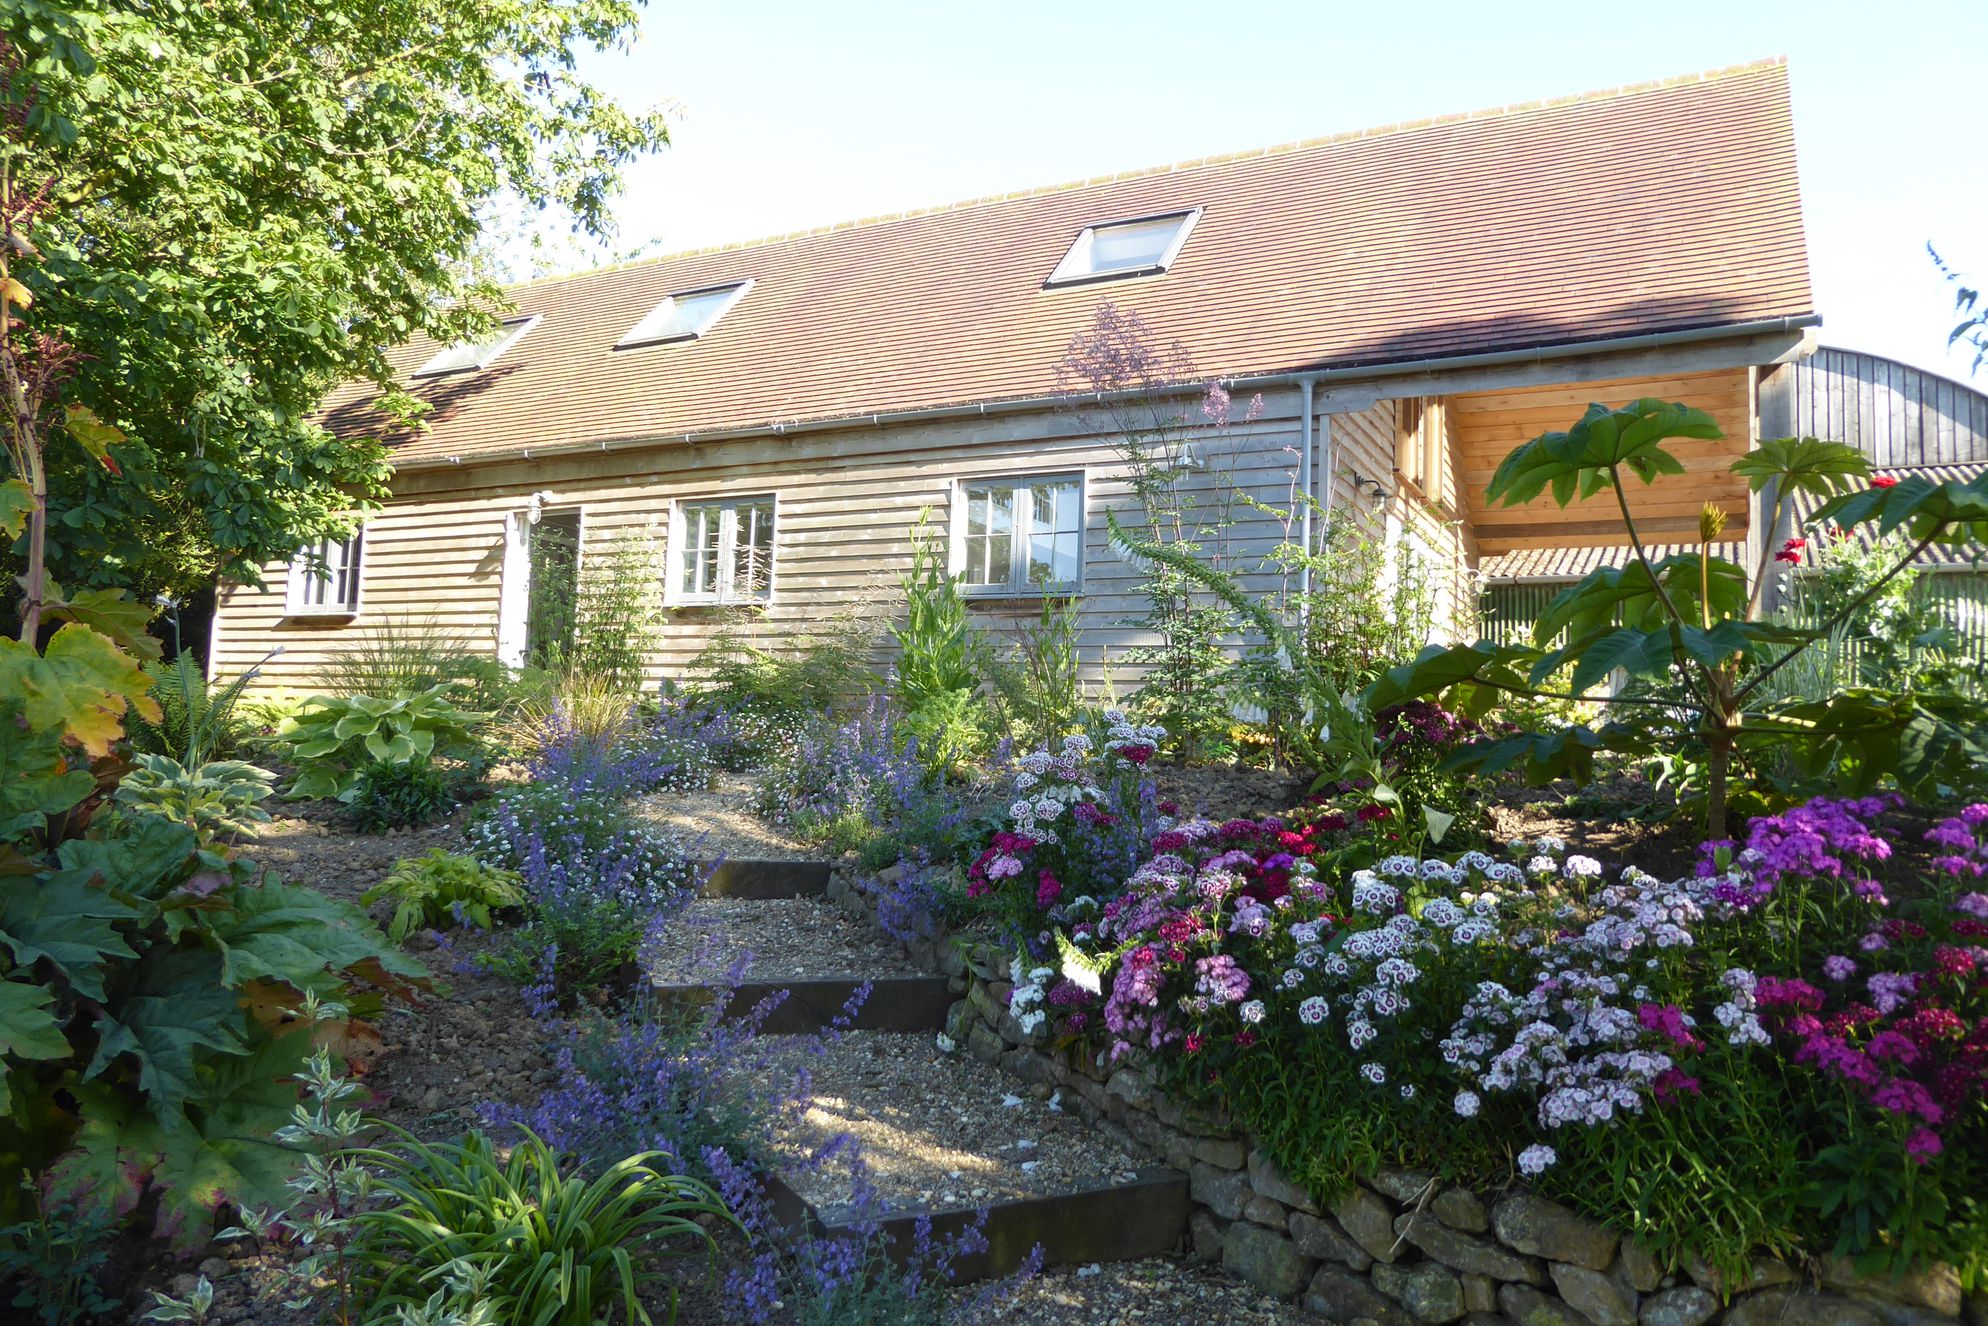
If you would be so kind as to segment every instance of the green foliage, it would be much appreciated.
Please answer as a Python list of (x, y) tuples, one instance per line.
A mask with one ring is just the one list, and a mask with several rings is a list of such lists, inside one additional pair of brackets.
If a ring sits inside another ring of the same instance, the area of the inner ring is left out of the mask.
[(271, 1199), (292, 1173), (292, 1157), (268, 1138), (296, 1097), (283, 1083), (306, 1048), (307, 1038), (275, 1036), (285, 1012), (309, 994), (340, 994), (356, 981), (400, 991), (426, 982), (422, 967), (392, 950), (360, 909), (199, 851), (191, 829), (153, 816), (133, 816), (115, 839), (68, 841), (38, 871), (0, 876), (0, 937), (7, 961), (0, 989), (0, 1040), (5, 1046), (0, 1152), (48, 1178), (52, 1193), (86, 1211), (130, 1212), (148, 1192), (156, 1194), (157, 1229), (191, 1243), (204, 1238), (209, 1214), (223, 1202)]
[(390, 939), (400, 943), (416, 928), (438, 928), (461, 919), (488, 930), (495, 910), (519, 906), (524, 900), (521, 879), (513, 872), (489, 867), (468, 856), (454, 854), (437, 847), (418, 857), (399, 860), (388, 875), (366, 891), (361, 900), (369, 907), (383, 899), (394, 901), (395, 910), (386, 930)]
[(457, 809), (463, 788), (461, 775), (428, 758), (418, 757), (401, 762), (375, 761), (360, 769), (349, 806), (352, 823), (363, 832), (376, 833), (386, 829), (418, 827), (443, 818)]
[(920, 754), (932, 769), (957, 770), (992, 744), (992, 721), (981, 687), (993, 663), (988, 643), (971, 621), (959, 578), (947, 573), (944, 547), (922, 519), (912, 538), (912, 563), (901, 581), (906, 601), (906, 619), (891, 629), (899, 648), (892, 676), (892, 690), (904, 710), (906, 730), (918, 741)]
[[(473, 1283), (463, 1285), (461, 1308), (479, 1304), (496, 1319), (548, 1326), (589, 1326), (616, 1315), (629, 1325), (653, 1322), (641, 1299), (668, 1284), (652, 1254), (681, 1251), (668, 1245), (686, 1243), (715, 1254), (715, 1242), (700, 1220), (724, 1220), (728, 1213), (714, 1192), (694, 1180), (661, 1172), (650, 1163), (661, 1153), (641, 1153), (594, 1172), (590, 1165), (570, 1165), (530, 1132), (506, 1151), (475, 1130), (457, 1142), (429, 1144), (395, 1128), (392, 1144), (358, 1151), (355, 1158), (375, 1174), (370, 1186), (379, 1201), (352, 1214), (352, 1257), (369, 1323), (428, 1306), (436, 1281), (447, 1273), (474, 1270)], [(669, 1321), (675, 1317), (676, 1289), (668, 1285)]]
[(115, 801), (131, 813), (156, 816), (192, 828), (203, 847), (225, 838), (231, 843), (271, 818), (258, 804), (273, 794), (274, 775), (267, 770), (236, 760), (211, 761), (191, 770), (164, 754), (139, 754), (116, 790)]
[(244, 692), (256, 675), (256, 670), (245, 671), (224, 687), (212, 688), (200, 661), (184, 650), (172, 662), (148, 662), (143, 669), (151, 680), (150, 696), (159, 705), (160, 717), (156, 723), (140, 719), (130, 725), (133, 750), (168, 756), (192, 766), (227, 755), (237, 747), (245, 733), (235, 714)]
[(454, 679), (470, 645), (463, 633), (440, 624), (434, 617), (384, 614), (327, 658), (318, 671), (316, 685), (323, 693), (341, 696), (357, 695), (395, 697), (413, 694)]
[(54, 330), (79, 351), (72, 397), (126, 437), (92, 446), (119, 462), (116, 474), (81, 448), (52, 467), (51, 563), (63, 579), (180, 593), (339, 532), (385, 488), (385, 456), (373, 442), (334, 440), (314, 412), (328, 385), (355, 378), (380, 384), (390, 415), (412, 409), (387, 370), (387, 351), (419, 332), (445, 343), (488, 332), (501, 298), (482, 250), (482, 218), (503, 198), (568, 216), (586, 235), (604, 237), (621, 166), (666, 138), (660, 116), (630, 111), (579, 75), (574, 61), (586, 49), (619, 47), (636, 32), (637, 6), (620, 0), (500, 0), (487, 4), (411, 0), (319, 6), (120, 6), (27, 0), (8, 6), (1, 31), (19, 58), (0, 95), (26, 113), (14, 135), (22, 197), (43, 177), (68, 204), (42, 219), (32, 238), (45, 261), (24, 279)]
[[(1731, 772), (1792, 767), (1813, 777), (1840, 764), (1848, 787), (1869, 788), (1889, 779), (1914, 793), (1980, 781), (1988, 771), (1973, 735), (1988, 711), (1963, 697), (1901, 691), (1910, 678), (1889, 678), (1890, 693), (1848, 691), (1811, 700), (1768, 698), (1775, 677), (1884, 593), (1922, 548), (1988, 536), (1988, 478), (1937, 483), (1921, 476), (1856, 488), (1869, 463), (1851, 448), (1806, 438), (1766, 442), (1731, 466), (1756, 491), (1772, 492), (1771, 529), (1797, 493), (1828, 497), (1817, 514), (1819, 524), (1872, 525), (1879, 537), (1904, 530), (1912, 541), (1837, 603), (1827, 618), (1797, 626), (1756, 620), (1767, 568), (1749, 588), (1743, 571), (1709, 552), (1726, 519), (1712, 506), (1701, 517), (1700, 552), (1651, 560), (1627, 505), (1623, 470), (1646, 480), (1682, 469), (1663, 442), (1719, 435), (1702, 412), (1647, 399), (1613, 410), (1597, 403), (1568, 433), (1548, 433), (1515, 450), (1497, 470), (1486, 493), (1510, 506), (1549, 489), (1560, 504), (1611, 490), (1636, 556), (1630, 565), (1596, 571), (1560, 594), (1536, 623), (1532, 645), (1432, 647), (1371, 685), (1364, 698), (1372, 710), (1437, 695), (1468, 713), (1484, 713), (1499, 695), (1595, 700), (1606, 716), (1603, 724), (1489, 737), (1459, 751), (1451, 766), (1492, 772), (1519, 766), (1533, 783), (1591, 774), (1595, 751), (1608, 748), (1641, 757), (1683, 745), (1703, 754), (1708, 836), (1724, 837)], [(1630, 683), (1606, 696), (1589, 693), (1616, 674)], [(1564, 674), (1569, 690), (1558, 694), (1544, 688)]]
[(1077, 729), (1084, 702), (1078, 645), (1080, 602), (1076, 598), (1044, 594), (1037, 619), (1020, 621), (1012, 637), (1008, 657), (990, 672), (1014, 737), (1027, 749), (1055, 747), (1063, 736)]
[(555, 665), (567, 673), (598, 679), (631, 694), (640, 689), (646, 663), (660, 648), (663, 619), (662, 587), (665, 574), (658, 557), (664, 542), (655, 531), (633, 531), (593, 543), (581, 561), (571, 608), (572, 624), (570, 640)]
[(17, 1320), (38, 1322), (43, 1326), (63, 1326), (112, 1312), (119, 1304), (104, 1294), (98, 1283), (108, 1256), (109, 1224), (100, 1213), (79, 1212), (72, 1204), (38, 1198), (30, 1183), (24, 1185), (35, 1200), (34, 1212), (19, 1223), (0, 1229), (0, 1286), (15, 1286), (11, 1306), (26, 1312)]
[(356, 796), (360, 770), (372, 762), (404, 763), (419, 758), (431, 758), (467, 746), (472, 729), (488, 715), (456, 708), (447, 697), (446, 683), (396, 698), (312, 696), (278, 734), (278, 742), (299, 770), (287, 794), (292, 798), (335, 798), (348, 803)]

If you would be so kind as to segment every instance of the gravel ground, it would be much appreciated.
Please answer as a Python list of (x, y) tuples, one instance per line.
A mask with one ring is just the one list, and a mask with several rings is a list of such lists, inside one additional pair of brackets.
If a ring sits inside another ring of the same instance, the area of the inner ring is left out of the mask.
[(691, 839), (702, 837), (701, 851), (708, 857), (724, 856), (759, 859), (810, 860), (828, 859), (828, 852), (800, 844), (760, 817), (752, 808), (757, 786), (749, 776), (721, 770), (711, 790), (691, 793), (655, 793), (636, 801), (634, 813)]
[[(949, 1208), (1065, 1190), (1076, 1182), (1120, 1175), (1152, 1162), (1127, 1146), (1089, 1128), (1023, 1084), (974, 1059), (940, 1052), (930, 1037), (852, 1031), (817, 1057), (803, 1057), (808, 1041), (795, 1039), (796, 1058), (812, 1075), (812, 1099), (808, 1107), (776, 1123), (775, 1149), (799, 1159), (842, 1133), (855, 1137), (881, 1196), (891, 1204)], [(850, 1197), (847, 1171), (830, 1165), (821, 1172), (782, 1174), (798, 1192), (817, 1206), (840, 1204)]]
[[(1319, 1326), (1319, 1319), (1299, 1311), (1295, 1306), (1262, 1295), (1209, 1266), (1172, 1259), (1152, 1259), (1135, 1262), (1055, 1268), (1019, 1287), (1007, 1301), (977, 1312), (964, 1326), (1113, 1326), (1135, 1322), (1165, 1323), (1169, 1326), (1215, 1326), (1216, 1322), (1241, 1326)], [(958, 1291), (962, 1298), (971, 1297), (971, 1289)]]
[(742, 955), (751, 954), (745, 977), (758, 981), (835, 977), (917, 976), (927, 974), (905, 956), (900, 947), (869, 926), (860, 925), (829, 904), (812, 898), (764, 900), (705, 898), (693, 901), (681, 918), (651, 950), (651, 973), (669, 982), (709, 980)]

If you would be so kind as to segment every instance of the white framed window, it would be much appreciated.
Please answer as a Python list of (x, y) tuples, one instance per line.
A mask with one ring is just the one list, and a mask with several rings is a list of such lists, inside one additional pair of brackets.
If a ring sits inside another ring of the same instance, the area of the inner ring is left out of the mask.
[(616, 343), (618, 349), (694, 339), (708, 333), (752, 287), (753, 281), (674, 293), (668, 296)]
[(1084, 228), (1045, 283), (1049, 286), (1069, 285), (1166, 272), (1175, 260), (1202, 212), (1197, 209), (1099, 224)]
[(953, 569), (967, 594), (995, 597), (1076, 590), (1082, 585), (1085, 530), (1084, 483), (1079, 474), (963, 479), (957, 484), (952, 522)]
[(494, 334), (481, 340), (456, 343), (438, 352), (412, 374), (417, 379), (435, 377), (480, 370), (489, 367), (506, 350), (532, 329), (540, 319), (536, 314), (505, 318)]
[(359, 607), (363, 548), (363, 531), (356, 531), (345, 539), (325, 539), (301, 549), (293, 557), (288, 573), (286, 592), (286, 615), (293, 617), (356, 615)]
[(772, 590), (776, 508), (775, 498), (769, 495), (719, 501), (685, 501), (678, 505), (673, 525), (667, 601), (675, 605), (769, 602)]

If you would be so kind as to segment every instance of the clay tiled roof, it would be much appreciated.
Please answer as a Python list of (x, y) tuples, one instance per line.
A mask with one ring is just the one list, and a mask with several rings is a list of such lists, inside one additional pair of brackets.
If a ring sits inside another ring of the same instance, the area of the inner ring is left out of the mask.
[[(403, 463), (546, 451), (1054, 394), (1056, 362), (1105, 299), (1140, 315), (1161, 341), (1179, 340), (1199, 375), (1232, 377), (1387, 363), (1811, 314), (1785, 67), (1776, 61), (1660, 84), (1356, 134), (527, 284), (511, 292), (518, 310), (542, 321), (488, 370), (414, 385), (438, 403), (427, 433), (397, 442)], [(1085, 225), (1193, 207), (1204, 212), (1171, 270), (1160, 276), (1045, 290), (1044, 280)], [(616, 352), (613, 344), (667, 294), (751, 278), (754, 289), (703, 339)], [(326, 419), (341, 432), (374, 431), (370, 389), (347, 386), (327, 401)], [(435, 351), (426, 341), (406, 346), (394, 363), (409, 372)]]

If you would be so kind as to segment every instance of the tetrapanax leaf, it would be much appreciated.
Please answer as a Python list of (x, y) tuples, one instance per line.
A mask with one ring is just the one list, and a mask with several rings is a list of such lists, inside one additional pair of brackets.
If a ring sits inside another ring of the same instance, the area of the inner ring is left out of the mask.
[(1556, 504), (1563, 506), (1601, 491), (1612, 468), (1625, 468), (1647, 483), (1664, 474), (1683, 473), (1683, 464), (1661, 446), (1670, 439), (1716, 440), (1724, 436), (1710, 414), (1694, 407), (1644, 397), (1615, 409), (1596, 402), (1569, 431), (1545, 433), (1514, 450), (1499, 465), (1486, 489), (1487, 499), (1509, 507), (1529, 501), (1550, 487)]
[[(55, 999), (53, 991), (44, 986), (9, 980), (0, 982), (0, 1051), (13, 1058), (29, 1060), (48, 1060), (66, 1058), (71, 1052), (71, 1047), (62, 1033), (61, 1025), (48, 1009)], [(0, 1115), (12, 1109), (11, 1091), (4, 1074), (0, 1074)]]
[(1843, 492), (1870, 475), (1870, 459), (1856, 447), (1807, 437), (1762, 440), (1755, 448), (1729, 465), (1731, 472), (1746, 478), (1752, 491), (1759, 492), (1772, 481), (1784, 492), (1801, 492), (1824, 498)]

